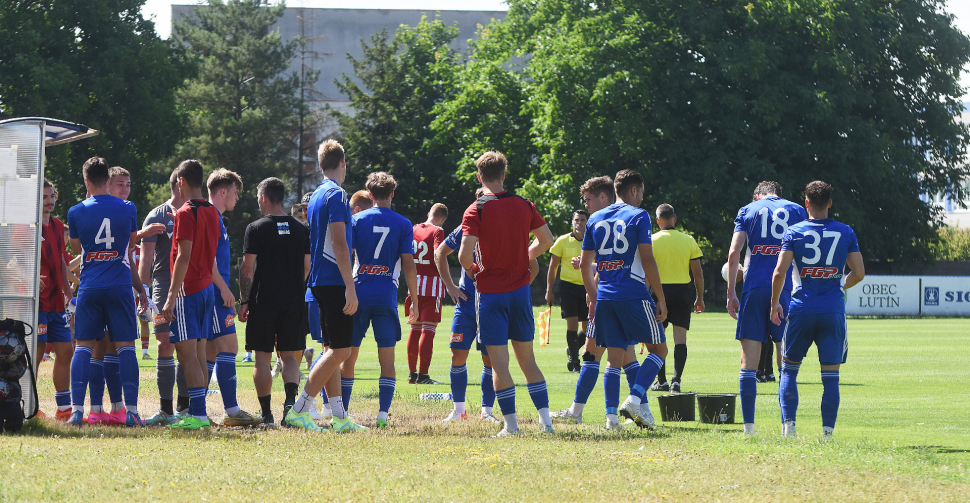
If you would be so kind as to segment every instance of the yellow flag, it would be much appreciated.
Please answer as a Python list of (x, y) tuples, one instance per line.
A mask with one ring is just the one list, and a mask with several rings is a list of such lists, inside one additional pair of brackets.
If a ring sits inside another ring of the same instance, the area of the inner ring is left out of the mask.
[(537, 332), (541, 346), (545, 346), (549, 344), (549, 336), (551, 321), (551, 307), (538, 314), (537, 325)]

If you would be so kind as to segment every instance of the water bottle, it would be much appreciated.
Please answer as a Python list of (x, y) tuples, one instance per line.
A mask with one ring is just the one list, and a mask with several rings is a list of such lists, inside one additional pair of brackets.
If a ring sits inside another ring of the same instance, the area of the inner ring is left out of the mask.
[(454, 396), (450, 393), (420, 393), (420, 400), (452, 400)]

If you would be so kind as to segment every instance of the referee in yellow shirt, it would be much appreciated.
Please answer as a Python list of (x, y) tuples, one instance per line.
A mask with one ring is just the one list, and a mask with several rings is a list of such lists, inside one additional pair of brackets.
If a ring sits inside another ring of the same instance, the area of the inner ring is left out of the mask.
[[(581, 249), (589, 214), (583, 210), (576, 210), (571, 218), (572, 232), (557, 239), (550, 250), (552, 255), (547, 274), (546, 302), (551, 307), (554, 300), (553, 287), (557, 273), (561, 265), (560, 285), (561, 317), (566, 320), (567, 328), (566, 336), (568, 361), (567, 368), (570, 372), (579, 373), (582, 364), (578, 352), (586, 343), (586, 327), (588, 320), (588, 305), (586, 301), (586, 291), (578, 264), (573, 264), (573, 258), (581, 255)], [(583, 331), (578, 331), (580, 322), (582, 322)]]
[[(657, 224), (661, 230), (652, 235), (652, 246), (669, 312), (663, 326), (673, 325), (674, 351), (674, 375), (669, 386), (666, 381), (665, 365), (661, 369), (651, 390), (681, 392), (681, 380), (687, 357), (686, 338), (692, 312), (701, 313), (705, 307), (703, 298), (704, 282), (701, 266), (702, 253), (695, 239), (689, 235), (675, 229), (677, 218), (673, 207), (668, 204), (661, 204), (656, 210)], [(691, 282), (691, 272), (693, 276), (693, 286)]]

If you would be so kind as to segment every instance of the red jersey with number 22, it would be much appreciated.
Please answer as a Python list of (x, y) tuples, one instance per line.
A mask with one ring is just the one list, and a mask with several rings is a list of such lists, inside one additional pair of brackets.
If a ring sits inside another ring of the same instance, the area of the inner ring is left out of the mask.
[(413, 226), (414, 242), (414, 258), (417, 274), (418, 296), (444, 297), (444, 288), (434, 261), (434, 251), (444, 240), (444, 233), (442, 228), (425, 222)]
[(529, 284), (530, 274), (528, 252), (530, 244), (529, 236), (532, 230), (542, 227), (545, 223), (532, 202), (523, 198), (504, 191), (497, 194), (487, 193), (467, 208), (463, 216), (462, 227), (464, 235), (478, 237), (477, 258), (479, 270), (476, 280), (476, 285), (479, 293), (502, 293), (511, 292)]
[(187, 272), (183, 282), (181, 294), (187, 296), (209, 287), (212, 283), (212, 271), (221, 230), (220, 222), (221, 218), (217, 209), (205, 200), (194, 199), (187, 202), (176, 212), (171, 252), (171, 269), (174, 273), (176, 260), (178, 253), (178, 242), (183, 241), (192, 241), (192, 250)]

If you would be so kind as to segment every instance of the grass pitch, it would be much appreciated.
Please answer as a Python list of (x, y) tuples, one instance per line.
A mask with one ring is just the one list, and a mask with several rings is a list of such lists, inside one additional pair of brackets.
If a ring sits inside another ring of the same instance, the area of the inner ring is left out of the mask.
[[(0, 501), (189, 501), (448, 500), (539, 501), (620, 498), (625, 500), (716, 501), (964, 501), (970, 500), (970, 419), (966, 378), (970, 360), (963, 346), (970, 338), (970, 324), (961, 319), (854, 319), (849, 321), (849, 360), (841, 372), (841, 408), (834, 441), (819, 443), (821, 382), (812, 350), (799, 375), (798, 439), (781, 439), (775, 382), (759, 385), (756, 437), (743, 437), (740, 425), (662, 422), (653, 392), (650, 403), (661, 427), (651, 434), (631, 427), (616, 435), (605, 431), (601, 378), (586, 407), (583, 425), (556, 423), (557, 436), (539, 436), (533, 408), (520, 373), (512, 371), (518, 387), (517, 404), (523, 437), (491, 440), (498, 427), (472, 419), (462, 424), (439, 424), (452, 404), (418, 400), (420, 392), (449, 392), (448, 386), (408, 386), (405, 347), (398, 345), (398, 383), (389, 430), (346, 435), (313, 435), (291, 430), (249, 430), (214, 428), (206, 433), (88, 427), (72, 428), (49, 421), (31, 421), (19, 435), (0, 435)], [(702, 314), (693, 318), (683, 390), (704, 393), (737, 392), (739, 349), (733, 338), (734, 322), (725, 314)], [(564, 322), (554, 318), (551, 346), (535, 348), (555, 410), (569, 406), (577, 377), (565, 371)], [(362, 349), (350, 410), (366, 425), (372, 425), (377, 411), (377, 358), (373, 339), (367, 338)], [(431, 375), (447, 381), (450, 362), (447, 339), (451, 310), (439, 328)], [(153, 362), (142, 361), (141, 411), (149, 416), (157, 406)], [(239, 364), (239, 404), (253, 413), (258, 411), (249, 364)], [(469, 359), (468, 415), (478, 412), (480, 360), (474, 350)], [(49, 363), (41, 367), (41, 406), (48, 413), (54, 409)], [(220, 395), (209, 395), (208, 406), (213, 420), (222, 421)], [(274, 406), (279, 419), (283, 387), (278, 378), (274, 385)]]

